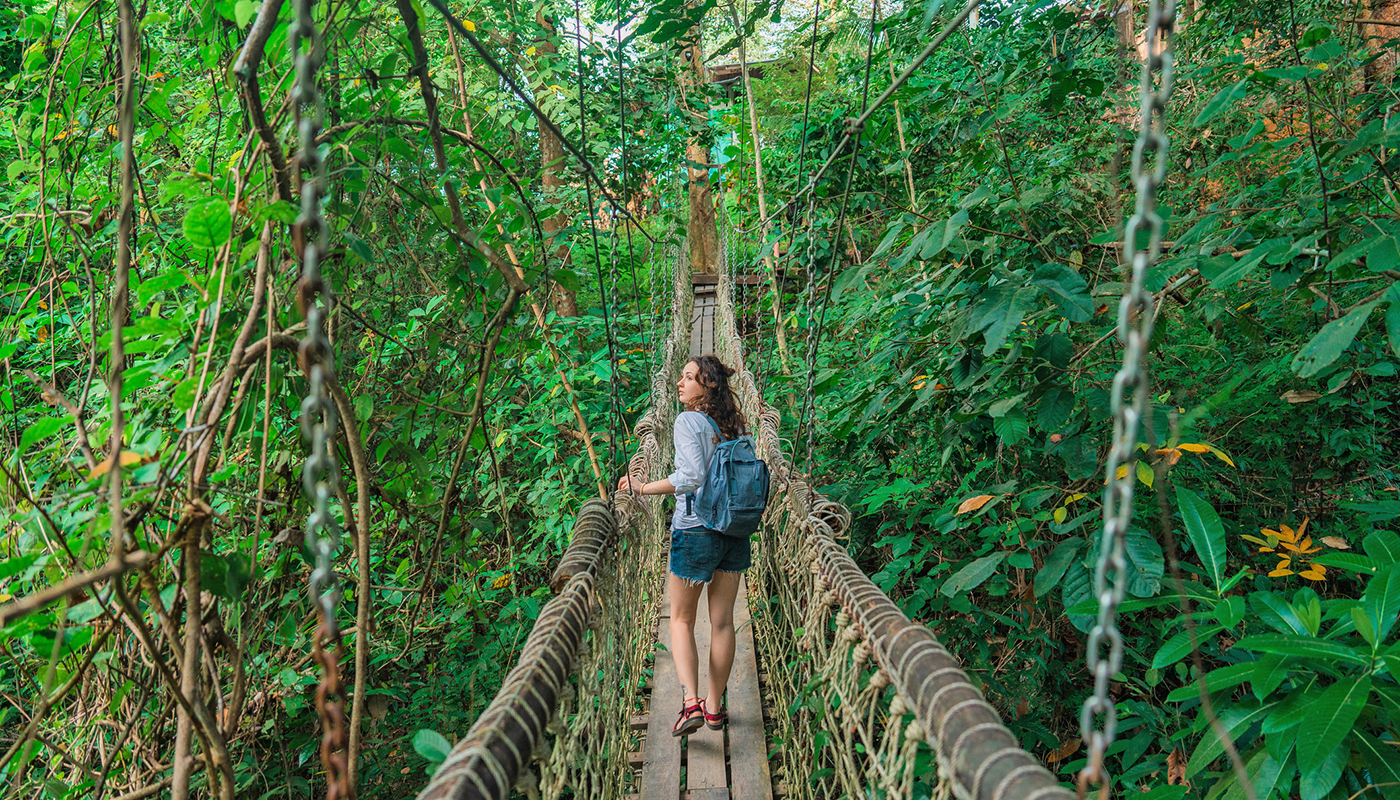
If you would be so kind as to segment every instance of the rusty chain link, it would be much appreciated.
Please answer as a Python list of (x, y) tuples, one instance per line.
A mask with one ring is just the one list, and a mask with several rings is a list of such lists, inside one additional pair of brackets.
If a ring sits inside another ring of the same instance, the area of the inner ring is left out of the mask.
[[(1109, 695), (1109, 680), (1122, 669), (1123, 641), (1115, 620), (1126, 586), (1125, 536), (1133, 515), (1134, 472), (1131, 466), (1140, 423), (1145, 412), (1148, 381), (1143, 364), (1153, 327), (1153, 301), (1144, 286), (1147, 270), (1160, 257), (1163, 222), (1156, 210), (1156, 192), (1164, 179), (1167, 164), (1166, 105), (1172, 89), (1173, 66), (1172, 41), (1176, 0), (1151, 0), (1145, 36), (1151, 50), (1142, 70), (1140, 132), (1133, 151), (1132, 178), (1136, 191), (1136, 210), (1125, 226), (1123, 253), (1131, 271), (1129, 286), (1120, 303), (1117, 330), (1124, 349), (1121, 367), (1114, 379), (1111, 398), (1114, 435), (1106, 466), (1107, 484), (1104, 492), (1102, 541), (1094, 575), (1094, 591), (1100, 605), (1097, 620), (1089, 635), (1087, 663), (1095, 684), (1081, 711), (1081, 733), (1087, 749), (1087, 763), (1078, 778), (1079, 797), (1083, 798), (1089, 783), (1101, 784), (1100, 797), (1106, 797), (1111, 785), (1103, 763), (1105, 753), (1114, 741), (1116, 730), (1116, 707)], [(1138, 247), (1138, 235), (1145, 227), (1149, 236), (1146, 248)], [(1102, 728), (1095, 728), (1095, 716), (1102, 716)], [(1107, 657), (1101, 652), (1107, 644)], [(1131, 402), (1124, 401), (1130, 391)]]
[(324, 101), (316, 85), (316, 74), (324, 54), (324, 44), (314, 18), (314, 0), (297, 0), (288, 42), (296, 70), (292, 97), (299, 133), (301, 166), (309, 175), (301, 182), (301, 214), (294, 231), (294, 241), (301, 254), (302, 267), (298, 295), (306, 321), (306, 332), (298, 353), (309, 380), (308, 394), (301, 404), (301, 430), (312, 445), (303, 469), (303, 488), (314, 506), (306, 522), (305, 540), (315, 559), (308, 583), (309, 595), (320, 619), (313, 638), (313, 656), (323, 673), (316, 695), (316, 708), (323, 730), (320, 754), (326, 774), (328, 800), (354, 800), (356, 790), (350, 779), (348, 743), (349, 733), (340, 678), (341, 635), (335, 614), (341, 594), (332, 559), (340, 544), (340, 529), (329, 507), (340, 475), (333, 448), (338, 417), (328, 384), (335, 379), (332, 349), (326, 334), (326, 307), (330, 302), (330, 292), (321, 273), (321, 257), (328, 249), (331, 230), (320, 209), (327, 172), (316, 143), (325, 117)]

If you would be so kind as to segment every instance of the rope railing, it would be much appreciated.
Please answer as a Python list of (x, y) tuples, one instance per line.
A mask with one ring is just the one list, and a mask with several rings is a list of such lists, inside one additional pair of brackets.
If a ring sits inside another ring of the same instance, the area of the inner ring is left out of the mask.
[(758, 421), (755, 440), (773, 475), (774, 496), (761, 535), (760, 551), (750, 578), (750, 597), (762, 651), (771, 662), (767, 669), (769, 690), (779, 711), (771, 720), (783, 744), (775, 774), (787, 784), (788, 797), (867, 796), (872, 785), (890, 796), (912, 797), (919, 747), (926, 742), (937, 758), (940, 786), (962, 800), (1068, 800), (1073, 796), (1037, 759), (1025, 752), (952, 655), (927, 628), (911, 621), (859, 568), (840, 541), (849, 535), (850, 511), (816, 492), (783, 453), (777, 410), (763, 403), (745, 360), (731, 298), (730, 264), (720, 269), (714, 343), (720, 359), (739, 369), (736, 389), (747, 419)]
[[(667, 535), (661, 498), (615, 493), (612, 505), (595, 498), (584, 503), (576, 519), (570, 543), (550, 581), (557, 595), (542, 608), (519, 658), (488, 707), (454, 747), (418, 796), (419, 800), (482, 798), (503, 800), (516, 790), (531, 798), (556, 798), (571, 790), (574, 796), (612, 800), (633, 792), (627, 755), (633, 748), (630, 720), (646, 677), (644, 672), (660, 607)], [(629, 463), (629, 473), (655, 480), (668, 474), (670, 428), (679, 408), (669, 382), (688, 354), (692, 290), (686, 249), (672, 246), (664, 263), (672, 264), (671, 324), (652, 383), (651, 406), (634, 428), (638, 446)]]

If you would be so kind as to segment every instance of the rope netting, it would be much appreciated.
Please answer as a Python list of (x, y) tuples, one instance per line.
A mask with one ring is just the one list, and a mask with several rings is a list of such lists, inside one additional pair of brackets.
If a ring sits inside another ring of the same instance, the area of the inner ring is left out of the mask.
[[(542, 609), (519, 658), (491, 703), (441, 764), (419, 796), (420, 800), (447, 798), (506, 798), (513, 788), (531, 798), (556, 798), (570, 790), (576, 796), (611, 800), (633, 792), (627, 755), (633, 748), (630, 720), (638, 701), (659, 610), (665, 572), (668, 521), (663, 518), (663, 498), (616, 493), (612, 507), (597, 498), (584, 503), (575, 523), (572, 540), (551, 580), (556, 596)], [(660, 364), (651, 377), (650, 407), (635, 427), (637, 445), (628, 472), (655, 481), (669, 474), (671, 426), (679, 410), (670, 379), (688, 357), (692, 290), (686, 248), (672, 246), (664, 263), (671, 264), (670, 331), (659, 350)]]
[(783, 453), (777, 410), (763, 402), (746, 361), (732, 300), (732, 268), (736, 262), (731, 232), (722, 229), (723, 246), (715, 318), (715, 348), (720, 359), (739, 370), (735, 387), (747, 420), (759, 422), (754, 436), (771, 472), (774, 487), (753, 568), (748, 575), (749, 598), (760, 649), (767, 664), (767, 685), (775, 710), (770, 721), (782, 744), (773, 773), (793, 798), (849, 796), (914, 796), (916, 769), (924, 745), (932, 750), (940, 770), (935, 796), (953, 795), (964, 800), (1067, 800), (1074, 795), (1032, 756), (1025, 752), (951, 654), (926, 627), (913, 622), (868, 579), (843, 546), (852, 519), (849, 510), (817, 493)]

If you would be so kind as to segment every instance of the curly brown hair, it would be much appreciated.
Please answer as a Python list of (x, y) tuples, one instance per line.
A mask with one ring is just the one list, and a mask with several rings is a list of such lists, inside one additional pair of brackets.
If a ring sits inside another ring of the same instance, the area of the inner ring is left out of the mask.
[(704, 355), (687, 362), (696, 364), (696, 380), (705, 390), (703, 399), (692, 409), (706, 414), (714, 420), (725, 437), (729, 439), (737, 438), (747, 433), (747, 423), (739, 407), (737, 396), (729, 384), (729, 377), (735, 375), (737, 371), (726, 366), (714, 355)]

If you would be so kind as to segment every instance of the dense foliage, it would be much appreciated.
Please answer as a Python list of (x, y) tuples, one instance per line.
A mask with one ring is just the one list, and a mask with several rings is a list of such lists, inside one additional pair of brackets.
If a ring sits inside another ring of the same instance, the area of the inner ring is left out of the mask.
[[(150, 559), (0, 626), (0, 773), (17, 796), (85, 797), (171, 784), (172, 791), (291, 798), (323, 792), (315, 702), (302, 466), (296, 218), (299, 171), (286, 34), (294, 9), (276, 0), (146, 4), (135, 10), (139, 58), (122, 63), (120, 3), (24, 0), (0, 11), (3, 322), (1, 603), (20, 600), (108, 564), (114, 507), (122, 510), (127, 550)], [(326, 270), (336, 301), (330, 326), (341, 407), (340, 609), (362, 797), (405, 796), (490, 699), (534, 620), (575, 510), (621, 465), (644, 397), (683, 209), (687, 138), (712, 145), (712, 179), (749, 271), (768, 276), (743, 87), (695, 87), (677, 53), (698, 21), (710, 66), (738, 59), (728, 6), (670, 1), (631, 8), (492, 0), (457, 8), (491, 54), (599, 168), (591, 191), (553, 151), (526, 105), (426, 4), (319, 3), (325, 39), (327, 215), (335, 232)], [(1322, 0), (1236, 0), (1180, 10), (1162, 256), (1149, 278), (1157, 309), (1149, 358), (1151, 408), (1131, 472), (1138, 482), (1124, 615), (1126, 659), (1111, 688), (1121, 718), (1108, 765), (1117, 792), (1245, 798), (1213, 718), (1231, 741), (1256, 797), (1400, 796), (1400, 691), (1394, 626), (1400, 605), (1395, 393), (1400, 352), (1400, 216), (1389, 158), (1400, 144), (1388, 27), (1354, 24), (1355, 6)], [(775, 336), (772, 292), (750, 290), (740, 301), (768, 395), (796, 431), (808, 384), (816, 398), (813, 462), (827, 489), (857, 512), (851, 548), (878, 584), (957, 652), (1025, 746), (1069, 781), (1082, 766), (1078, 709), (1093, 685), (1085, 666), (1117, 340), (1122, 222), (1132, 209), (1142, 8), (988, 4), (896, 93), (864, 129), (850, 174), (845, 158), (772, 226), (784, 343)], [(841, 137), (847, 124), (953, 13), (936, 1), (891, 9), (766, 2), (739, 8), (753, 57), (778, 58), (754, 84), (770, 212), (782, 206)], [(120, 304), (121, 85), (129, 73), (135, 86), (133, 242)], [(209, 712), (187, 716), (174, 691), (184, 681)], [(641, 221), (614, 223), (602, 187)], [(114, 428), (111, 385), (121, 385), (122, 424)]]

